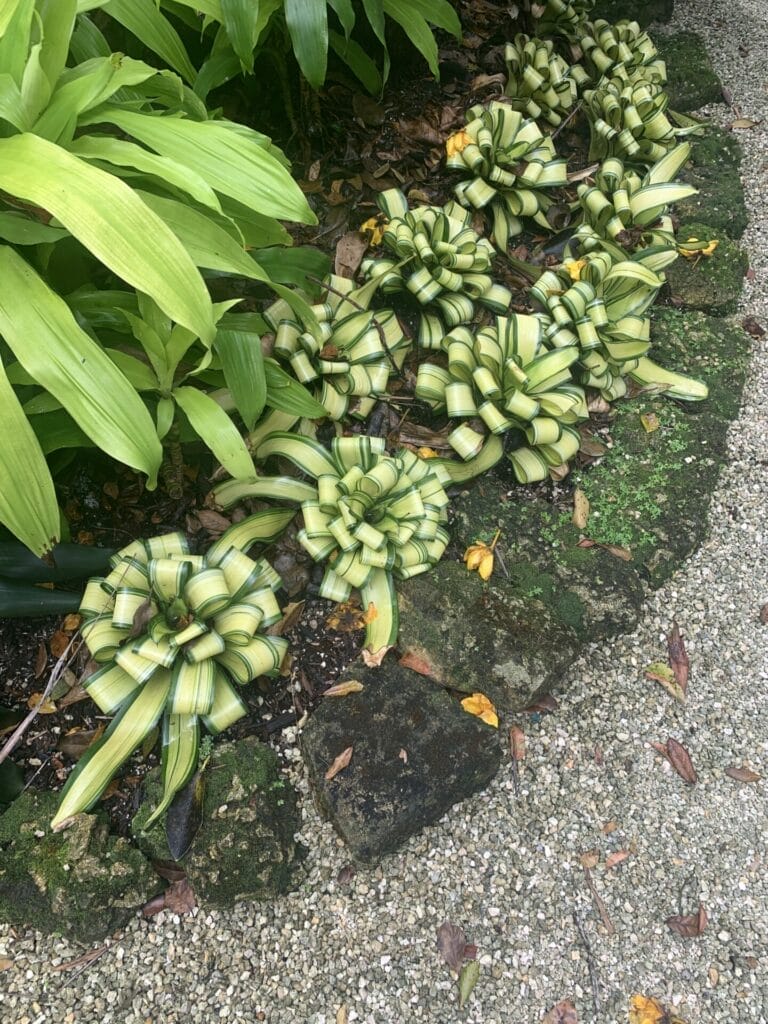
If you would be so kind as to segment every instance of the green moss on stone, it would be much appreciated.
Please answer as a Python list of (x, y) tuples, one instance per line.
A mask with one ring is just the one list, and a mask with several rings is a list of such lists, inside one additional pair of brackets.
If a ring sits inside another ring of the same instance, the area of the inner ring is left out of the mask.
[[(273, 750), (252, 736), (236, 742), (216, 745), (205, 773), (205, 790), (202, 825), (189, 851), (181, 861), (200, 903), (209, 907), (230, 906), (237, 900), (268, 898), (292, 888), (303, 850), (293, 839), (299, 826), (295, 791), (280, 774), (277, 757)], [(146, 832), (144, 826), (163, 791), (160, 771), (156, 768), (146, 779), (144, 800), (133, 820), (132, 827), (138, 845), (151, 859), (172, 860), (166, 838), (164, 821), (157, 822)]]
[(100, 940), (126, 922), (135, 910), (158, 889), (158, 880), (144, 856), (126, 840), (110, 835), (105, 817), (100, 814), (79, 814), (65, 832), (52, 834), (48, 826), (58, 804), (57, 794), (26, 792), (0, 818), (0, 920), (21, 927), (31, 927), (46, 933), (61, 933), (86, 943)]
[(709, 58), (703, 39), (696, 32), (682, 31), (666, 35), (659, 34), (653, 38), (656, 46), (666, 65), (668, 77), (667, 89), (670, 109), (681, 112), (693, 111), (721, 99), (722, 86)]
[(747, 225), (747, 215), (742, 184), (739, 169), (742, 157), (741, 146), (734, 134), (709, 124), (704, 135), (692, 139), (692, 158), (688, 166), (680, 174), (681, 179), (699, 189), (698, 194), (675, 204), (675, 214), (684, 222), (704, 222), (717, 232), (719, 237), (726, 235), (736, 240), (741, 237)]
[[(712, 255), (690, 258), (680, 257), (665, 271), (669, 290), (674, 300), (690, 308), (716, 315), (723, 315), (735, 311), (744, 283), (744, 276), (748, 267), (747, 254), (734, 242), (724, 237), (718, 239), (718, 246)], [(697, 223), (687, 223), (681, 225), (677, 233), (678, 245), (684, 245), (689, 238), (705, 239), (717, 238), (717, 232), (707, 224)]]
[(674, 6), (674, 0), (599, 0), (591, 16), (592, 19), (602, 18), (610, 22), (615, 22), (626, 18), (637, 21), (644, 28), (653, 22), (661, 23), (669, 21), (672, 15)]

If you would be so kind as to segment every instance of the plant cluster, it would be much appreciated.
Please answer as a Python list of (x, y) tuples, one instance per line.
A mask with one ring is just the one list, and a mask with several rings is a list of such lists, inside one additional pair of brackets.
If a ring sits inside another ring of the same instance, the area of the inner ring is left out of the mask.
[[(610, 402), (625, 395), (630, 380), (689, 401), (706, 398), (706, 388), (651, 361), (649, 310), (663, 282), (663, 270), (678, 254), (668, 206), (693, 191), (675, 180), (690, 151), (678, 138), (696, 126), (667, 114), (666, 73), (650, 39), (634, 22), (589, 22), (592, 0), (553, 0), (529, 6), (537, 36), (518, 35), (507, 47), (507, 97), (469, 108), (465, 126), (446, 141), (446, 166), (460, 177), (452, 202), (412, 205), (399, 189), (381, 193), (382, 249), (361, 263), (362, 285), (329, 273), (327, 258), (291, 244), (281, 219), (311, 224), (315, 217), (289, 172), (286, 159), (267, 137), (207, 109), (207, 94), (281, 40), (290, 43), (310, 84), (321, 83), (330, 45), (366, 84), (380, 83), (379, 70), (351, 37), (356, 15), (350, 2), (330, 4), (344, 35), (329, 30), (326, 0), (251, 5), (210, 3), (202, 28), (212, 47), (198, 72), (184, 42), (200, 23), (198, 0), (89, 3), (15, 0), (0, 10), (0, 72), (5, 82), (0, 139), (0, 417), (8, 442), (0, 453), (1, 480), (26, 480), (27, 487), (0, 486), (0, 521), (39, 555), (60, 538), (60, 517), (48, 461), (92, 443), (156, 483), (165, 446), (201, 439), (230, 477), (213, 491), (219, 508), (255, 498), (269, 507), (232, 527), (204, 554), (191, 554), (181, 534), (138, 541), (113, 556), (111, 571), (88, 584), (81, 607), (84, 639), (100, 669), (86, 681), (89, 694), (113, 723), (72, 772), (54, 823), (58, 828), (97, 799), (116, 769), (162, 720), (164, 794), (154, 816), (163, 812), (197, 765), (201, 727), (215, 734), (245, 713), (237, 688), (280, 667), (286, 643), (262, 631), (279, 617), (279, 577), (267, 562), (246, 555), (254, 544), (267, 545), (300, 516), (299, 544), (325, 567), (320, 595), (341, 602), (358, 589), (366, 612), (366, 657), (376, 665), (398, 637), (396, 582), (430, 570), (447, 546), (447, 485), (468, 480), (507, 457), (521, 483), (564, 474), (578, 450), (591, 391)], [(415, 397), (449, 422), (447, 440), (457, 458), (397, 448), (359, 431), (375, 404), (415, 377)], [(562, 261), (540, 272), (520, 305), (495, 269), (527, 222), (548, 235), (562, 222), (572, 226)], [(385, 16), (407, 29), (436, 71), (430, 23), (455, 32), (455, 14), (445, 0), (372, 0), (363, 7), (376, 37), (383, 45)], [(582, 112), (590, 126), (592, 158), (603, 159), (592, 179), (572, 190), (554, 138), (564, 122)], [(212, 302), (205, 277), (237, 276), (269, 286), (279, 297), (262, 313), (235, 311), (239, 298)], [(159, 70), (113, 50), (102, 29), (111, 17), (174, 70)], [(327, 419), (336, 435), (329, 445), (318, 440), (318, 424)], [(490, 213), (491, 237), (480, 235), (478, 210)], [(416, 344), (403, 324), (413, 314)]]

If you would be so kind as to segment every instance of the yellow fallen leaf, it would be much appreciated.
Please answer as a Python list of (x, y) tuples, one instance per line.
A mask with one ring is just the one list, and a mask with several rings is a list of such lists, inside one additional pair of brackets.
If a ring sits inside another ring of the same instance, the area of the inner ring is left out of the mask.
[(446, 156), (451, 157), (462, 152), (472, 141), (466, 131), (462, 130), (450, 136), (446, 141)]
[(462, 699), (461, 704), (465, 711), (478, 717), (487, 724), (495, 728), (498, 728), (498, 717), (493, 703), (482, 693), (474, 693), (469, 697)]
[(658, 417), (654, 412), (641, 414), (640, 419), (645, 432), (650, 433), (658, 430), (661, 424)]
[(376, 215), (362, 223), (359, 230), (361, 234), (367, 234), (369, 239), (370, 246), (377, 246), (381, 244), (386, 226), (386, 222)]
[(689, 259), (693, 259), (703, 256), (711, 256), (719, 245), (719, 240), (715, 239), (706, 241), (691, 237), (677, 247), (680, 254)]
[(440, 454), (434, 449), (427, 446), (421, 446), (416, 449), (416, 454), (420, 457), (425, 459), (438, 458)]
[(342, 697), (349, 694), (362, 691), (364, 688), (363, 684), (358, 680), (346, 680), (330, 687), (322, 693), (324, 697)]
[(573, 524), (579, 529), (585, 529), (588, 521), (590, 509), (590, 504), (586, 495), (579, 487), (574, 492), (574, 509), (572, 517)]
[(630, 1003), (629, 1018), (630, 1024), (686, 1024), (681, 1018), (666, 1009), (657, 999), (636, 994), (631, 997)]
[(468, 571), (476, 571), (484, 581), (488, 580), (492, 574), (494, 566), (494, 550), (498, 541), (501, 531), (498, 529), (490, 545), (481, 541), (476, 542), (466, 549), (463, 557)]
[(53, 714), (57, 712), (58, 708), (54, 701), (50, 699), (43, 699), (43, 694), (39, 692), (35, 692), (28, 697), (27, 705), (30, 710), (37, 709), (39, 714)]
[(563, 265), (566, 270), (573, 281), (579, 281), (581, 278), (581, 272), (587, 264), (587, 259), (579, 259), (577, 260), (568, 260), (564, 261)]

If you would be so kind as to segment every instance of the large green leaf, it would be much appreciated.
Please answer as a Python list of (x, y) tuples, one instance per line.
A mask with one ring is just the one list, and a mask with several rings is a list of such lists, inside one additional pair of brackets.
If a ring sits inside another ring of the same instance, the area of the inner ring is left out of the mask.
[(327, 7), (326, 0), (285, 0), (284, 9), (286, 23), (296, 58), (303, 74), (313, 88), (318, 89), (323, 83), (326, 75), (328, 42)]
[(0, 448), (0, 520), (26, 545), (40, 557), (49, 551), (58, 540), (60, 519), (53, 482), (40, 445), (7, 378), (3, 365), (0, 360), (0, 428), (3, 438)]
[(376, 65), (361, 46), (354, 39), (346, 39), (338, 33), (331, 31), (329, 35), (330, 46), (347, 65), (370, 94), (376, 95), (382, 91), (382, 80), (381, 75)]
[(13, 195), (48, 210), (88, 249), (112, 271), (139, 290), (149, 294), (168, 316), (194, 331), (209, 344), (216, 332), (210, 299), (198, 271), (181, 243), (162, 220), (123, 182), (47, 141), (29, 134), (0, 140), (0, 188)]
[(223, 121), (198, 122), (171, 116), (158, 117), (108, 106), (89, 115), (87, 122), (110, 122), (159, 153), (184, 164), (201, 176), (213, 189), (269, 216), (311, 224), (318, 222), (302, 192), (281, 163), (263, 144), (263, 137)]
[(411, 43), (417, 48), (426, 61), (433, 75), (439, 79), (438, 52), (436, 40), (426, 20), (414, 7), (409, 0), (383, 0), (384, 11), (402, 27)]
[(267, 391), (260, 336), (251, 333), (229, 330), (224, 330), (220, 328), (214, 342), (214, 348), (219, 356), (227, 384), (239, 412), (248, 430), (252, 430), (266, 403)]
[(260, 4), (249, 0), (221, 0), (221, 5), (224, 25), (230, 42), (236, 54), (243, 65), (249, 72), (253, 71), (254, 56), (253, 52), (257, 37), (257, 21)]
[(325, 408), (297, 381), (282, 369), (278, 363), (272, 358), (266, 358), (264, 363), (268, 395), (268, 404), (273, 408), (300, 417), (315, 418), (325, 418), (327, 414)]
[(173, 392), (174, 398), (186, 415), (192, 427), (205, 443), (228, 472), (235, 478), (245, 479), (255, 476), (255, 470), (252, 459), (239, 432), (227, 414), (211, 397), (192, 387), (178, 387)]
[(101, 348), (79, 327), (66, 303), (50, 289), (28, 264), (9, 247), (0, 245), (0, 332), (24, 369), (63, 405), (87, 435), (109, 455), (147, 474), (150, 488), (155, 486), (162, 453), (149, 413), (134, 389)]
[(103, 6), (103, 10), (126, 28), (146, 46), (159, 56), (189, 83), (194, 81), (196, 72), (182, 41), (172, 24), (159, 10), (154, 0), (111, 0)]

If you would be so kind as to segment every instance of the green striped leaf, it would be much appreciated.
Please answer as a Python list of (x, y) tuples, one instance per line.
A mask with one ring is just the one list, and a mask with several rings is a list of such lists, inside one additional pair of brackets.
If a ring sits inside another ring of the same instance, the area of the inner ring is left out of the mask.
[(144, 830), (148, 829), (164, 812), (192, 775), (198, 763), (199, 739), (200, 731), (198, 717), (194, 715), (169, 714), (164, 717), (163, 723), (161, 772), (163, 781), (163, 794), (161, 800), (145, 823)]

